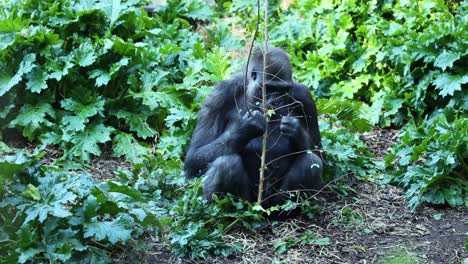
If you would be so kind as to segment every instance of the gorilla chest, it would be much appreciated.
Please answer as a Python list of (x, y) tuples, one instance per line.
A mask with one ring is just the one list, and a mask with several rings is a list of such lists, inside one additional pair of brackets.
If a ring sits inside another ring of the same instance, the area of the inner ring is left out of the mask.
[[(273, 176), (274, 175), (283, 175), (288, 168), (291, 161), (289, 156), (286, 156), (291, 153), (292, 148), (290, 144), (289, 139), (284, 136), (282, 136), (279, 130), (279, 126), (268, 126), (269, 134), (267, 140), (266, 162), (267, 166), (267, 175)], [(260, 136), (251, 140), (245, 148), (242, 156), (244, 165), (247, 169), (250, 176), (257, 175), (261, 164), (262, 140), (262, 136)]]

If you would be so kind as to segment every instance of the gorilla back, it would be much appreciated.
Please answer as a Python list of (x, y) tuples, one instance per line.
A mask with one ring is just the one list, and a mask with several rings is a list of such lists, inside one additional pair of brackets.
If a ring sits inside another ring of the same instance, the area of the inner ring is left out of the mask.
[[(266, 57), (267, 65), (265, 74), (263, 74), (263, 50), (257, 48), (252, 55), (251, 63), (249, 63), (246, 76), (241, 72), (219, 83), (205, 100), (199, 113), (199, 118), (185, 160), (185, 173), (187, 177), (207, 176), (204, 182), (204, 193), (209, 200), (213, 194), (223, 194), (228, 192), (253, 202), (257, 196), (263, 132), (268, 132), (267, 141), (264, 200), (266, 206), (280, 203), (289, 197), (288, 192), (297, 191), (314, 191), (322, 186), (323, 161), (320, 154), (321, 140), (318, 126), (316, 106), (306, 86), (293, 81), (291, 65), (288, 55), (281, 49), (272, 47), (267, 50)], [(267, 119), (263, 114), (262, 87), (264, 83), (266, 87), (266, 104), (270, 114)], [(247, 78), (247, 87), (244, 88), (244, 78)]]

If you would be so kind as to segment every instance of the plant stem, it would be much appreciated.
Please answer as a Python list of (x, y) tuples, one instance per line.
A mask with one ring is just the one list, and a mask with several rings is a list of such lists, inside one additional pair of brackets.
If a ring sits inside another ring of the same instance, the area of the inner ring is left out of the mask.
[(264, 188), (265, 172), (266, 153), (268, 132), (268, 117), (267, 113), (268, 111), (267, 107), (266, 94), (266, 67), (267, 63), (268, 43), (268, 0), (265, 0), (264, 5), (264, 39), (263, 62), (263, 75), (262, 90), (263, 110), (266, 121), (265, 131), (263, 135), (262, 144), (261, 164), (260, 169), (259, 187), (258, 192), (257, 203), (261, 204), (263, 197)]
[(250, 116), (252, 116), (252, 114), (247, 101), (247, 94), (246, 89), (247, 91), (247, 86), (248, 80), (247, 82), (249, 67), (251, 55), (256, 37), (259, 29), (260, 19), (260, 0), (257, 0), (257, 21), (255, 30), (250, 43), (249, 51), (248, 53), (246, 66), (244, 76), (244, 105), (246, 109)]

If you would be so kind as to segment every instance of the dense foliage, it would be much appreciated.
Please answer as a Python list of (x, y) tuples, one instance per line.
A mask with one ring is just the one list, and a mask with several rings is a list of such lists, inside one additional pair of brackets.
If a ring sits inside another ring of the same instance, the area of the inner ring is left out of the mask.
[(467, 141), (468, 129), (468, 118), (462, 118), (449, 122), (443, 113), (439, 113), (422, 125), (418, 126), (412, 123), (405, 127), (401, 141), (395, 147), (397, 151), (387, 156), (387, 162), (390, 168), (396, 169), (393, 173), (396, 177), (390, 177), (386, 180), (396, 182), (409, 189), (406, 195), (409, 200), (409, 205), (414, 207), (423, 202), (427, 202), (435, 204), (447, 204), (451, 206), (468, 205), (468, 182), (466, 178), (468, 171), (467, 159), (468, 155)]
[[(242, 66), (246, 42), (253, 34), (257, 12), (255, 1), (221, 1), (215, 8), (200, 1), (169, 0), (151, 15), (141, 8), (145, 2), (135, 0), (125, 1), (72, 0), (50, 1), (26, 0), (0, 0), (0, 140), (17, 142), (19, 133), (37, 147), (34, 154), (13, 150), (0, 142), (0, 261), (17, 262), (80, 261), (98, 263), (110, 261), (113, 252), (131, 246), (130, 260), (140, 257), (137, 249), (145, 249), (145, 240), (150, 237), (160, 239), (170, 246), (176, 255), (199, 259), (215, 254), (229, 255), (242, 248), (225, 244), (224, 233), (237, 228), (254, 229), (262, 225), (264, 216), (283, 209), (291, 210), (299, 206), (311, 218), (317, 209), (311, 199), (267, 209), (227, 197), (209, 204), (200, 195), (201, 181), (187, 182), (181, 175), (183, 154), (197, 117), (196, 113), (202, 100), (217, 81), (227, 78)], [(358, 135), (376, 126), (404, 126), (401, 140), (386, 160), (387, 171), (383, 181), (400, 184), (407, 189), (407, 197), (412, 207), (424, 202), (437, 204), (468, 205), (468, 136), (468, 97), (466, 64), (468, 51), (468, 4), (464, 1), (423, 0), (419, 1), (354, 1), (303, 0), (284, 8), (275, 0), (270, 5), (269, 42), (282, 47), (290, 54), (297, 80), (309, 86), (317, 101), (324, 147), (327, 157), (327, 176), (334, 190), (340, 191), (336, 182), (349, 176), (369, 177), (379, 170)], [(99, 181), (83, 171), (67, 171), (100, 155), (104, 149), (135, 164), (131, 171), (119, 170), (111, 181)], [(278, 241), (274, 248), (279, 252), (302, 243), (327, 244), (328, 240), (308, 233), (297, 240)], [(51, 166), (40, 165), (46, 146), (58, 146), (64, 155)]]

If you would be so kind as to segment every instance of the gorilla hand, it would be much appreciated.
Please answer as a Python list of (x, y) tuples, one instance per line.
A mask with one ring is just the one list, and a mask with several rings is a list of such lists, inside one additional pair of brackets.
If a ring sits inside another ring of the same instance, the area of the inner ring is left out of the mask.
[(263, 134), (266, 128), (266, 120), (264, 116), (260, 111), (256, 110), (254, 111), (253, 111), (251, 117), (248, 112), (244, 114), (244, 115), (241, 119), (241, 126), (250, 134), (255, 137), (260, 135)]
[(281, 122), (280, 126), (280, 130), (282, 134), (290, 139), (296, 146), (298, 148), (301, 150), (307, 148), (307, 144), (308, 144), (304, 130), (303, 130), (300, 122), (296, 117), (288, 116), (283, 116)]

